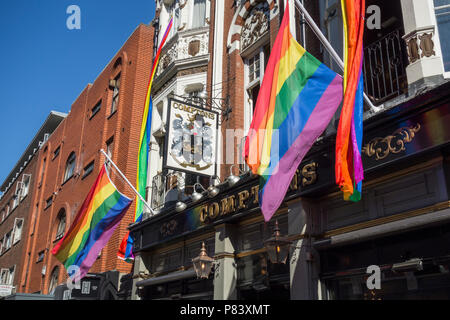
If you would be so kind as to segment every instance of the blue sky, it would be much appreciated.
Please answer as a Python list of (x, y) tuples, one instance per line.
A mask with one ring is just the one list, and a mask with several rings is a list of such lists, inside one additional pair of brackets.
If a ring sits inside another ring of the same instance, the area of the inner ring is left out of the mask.
[[(1, 138), (0, 185), (12, 169), (51, 110), (68, 113), (72, 103), (88, 83), (93, 81), (140, 23), (149, 23), (154, 17), (154, 0), (134, 0), (130, 1), (116, 0), (16, 0), (12, 1), (0, 1), (0, 39), (1, 43), (0, 58), (0, 132)], [(77, 5), (81, 11), (81, 30), (69, 30), (65, 24), (70, 15), (65, 12), (70, 5)]]

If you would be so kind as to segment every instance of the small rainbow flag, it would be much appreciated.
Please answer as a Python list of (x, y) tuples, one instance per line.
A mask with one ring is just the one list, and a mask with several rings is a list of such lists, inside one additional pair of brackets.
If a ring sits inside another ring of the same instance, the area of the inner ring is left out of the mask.
[(261, 176), (260, 197), (260, 206), (265, 219), (268, 222), (282, 202), (292, 179), (303, 158), (326, 128), (342, 101), (342, 78), (307, 52), (291, 35), (289, 27), (289, 5), (287, 4), (283, 19), (268, 62), (260, 91), (256, 102), (255, 111), (245, 146), (244, 156), (252, 172)]
[(345, 60), (344, 83), (344, 99), (336, 140), (336, 157), (335, 168), (336, 182), (343, 192), (344, 200), (357, 202), (361, 199), (362, 187), (362, 182), (364, 178), (364, 172), (362, 162), (361, 153), (363, 133), (363, 90), (364, 86), (362, 70), (363, 64), (363, 38), (365, 23), (365, 0), (341, 0), (345, 38), (345, 47), (344, 54)]
[(84, 277), (96, 260), (100, 251), (107, 243), (131, 204), (132, 200), (120, 193), (112, 183), (109, 178), (104, 165), (68, 231), (52, 250), (52, 254), (69, 270), (69, 266), (78, 266), (80, 271), (79, 275), (80, 279)]
[[(137, 167), (136, 189), (145, 199), (146, 195), (146, 191), (149, 149), (151, 134), (152, 110), (152, 105), (151, 92), (152, 84), (155, 73), (160, 57), (161, 50), (164, 45), (173, 24), (173, 18), (171, 18), (163, 36), (155, 57), (150, 75), (147, 92), (141, 128)], [(134, 260), (134, 256), (132, 252), (133, 240), (128, 230), (122, 241), (118, 251), (118, 258), (130, 263)], [(142, 220), (144, 203), (136, 195), (136, 204), (134, 222), (139, 222)]]

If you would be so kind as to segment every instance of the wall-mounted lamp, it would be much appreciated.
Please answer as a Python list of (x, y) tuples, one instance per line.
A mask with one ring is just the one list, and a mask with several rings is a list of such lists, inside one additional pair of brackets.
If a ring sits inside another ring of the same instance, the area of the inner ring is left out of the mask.
[(279, 227), (278, 222), (276, 219), (273, 236), (265, 241), (264, 240), (264, 245), (267, 251), (269, 259), (272, 264), (278, 264), (282, 263), (285, 264), (287, 259), (289, 248), (292, 242), (287, 239), (289, 238), (282, 236)]
[[(240, 179), (240, 176), (237, 176), (233, 174), (232, 170), (235, 165), (236, 167), (236, 164), (233, 164), (230, 168), (230, 174), (228, 178), (227, 177), (227, 181), (230, 187), (231, 187), (238, 183)], [(242, 173), (240, 169), (238, 167), (239, 171), (239, 175), (240, 174)]]
[(211, 272), (214, 261), (214, 258), (208, 257), (206, 249), (205, 244), (206, 243), (202, 242), (202, 248), (201, 248), (199, 256), (196, 257), (192, 259), (194, 269), (198, 278), (203, 279), (207, 279), (209, 276)]

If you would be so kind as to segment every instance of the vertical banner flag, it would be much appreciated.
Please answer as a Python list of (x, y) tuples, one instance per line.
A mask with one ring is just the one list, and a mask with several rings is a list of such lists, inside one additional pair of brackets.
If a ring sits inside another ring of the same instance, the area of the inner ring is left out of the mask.
[(87, 196), (68, 231), (52, 250), (52, 254), (63, 264), (68, 272), (71, 266), (75, 266), (79, 268), (79, 279), (83, 278), (96, 260), (100, 251), (107, 243), (129, 207), (132, 201), (118, 191), (111, 181), (107, 174), (105, 165), (104, 164), (93, 186)]
[[(161, 50), (167, 38), (173, 23), (173, 18), (171, 18), (158, 49), (154, 59), (149, 81), (146, 98), (140, 134), (137, 168), (137, 174), (136, 189), (145, 199), (146, 195), (146, 191), (148, 164), (149, 147), (151, 135), (152, 103), (151, 94), (151, 89), (153, 80), (160, 57)], [(130, 262), (134, 259), (132, 251), (133, 240), (128, 231), (121, 243), (118, 252), (118, 258)], [(142, 220), (144, 203), (136, 195), (136, 207), (135, 211), (134, 222), (139, 222)]]
[(357, 201), (361, 200), (362, 184), (364, 174), (361, 155), (363, 128), (363, 89), (364, 85), (362, 72), (363, 60), (363, 40), (365, 21), (365, 0), (341, 0), (345, 35), (344, 57), (345, 61), (344, 82), (344, 99), (336, 140), (336, 157), (335, 168), (336, 182), (343, 192), (344, 201)]
[(289, 28), (289, 5), (287, 4), (283, 19), (266, 68), (261, 88), (258, 96), (250, 129), (245, 143), (244, 158), (254, 174), (260, 175), (260, 205), (265, 221), (269, 221), (281, 204), (285, 196), (290, 183), (302, 160), (313, 144), (326, 128), (342, 101), (342, 78), (310, 54), (293, 38)]

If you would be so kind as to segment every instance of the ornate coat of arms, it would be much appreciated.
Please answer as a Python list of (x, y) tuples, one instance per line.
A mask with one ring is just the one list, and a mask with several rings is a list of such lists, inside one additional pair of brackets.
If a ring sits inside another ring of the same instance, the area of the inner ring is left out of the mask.
[(169, 121), (169, 126), (166, 144), (166, 167), (176, 170), (193, 172), (197, 174), (208, 175), (215, 175), (215, 160), (217, 132), (217, 113), (200, 108), (175, 100), (171, 100), (170, 104)]

